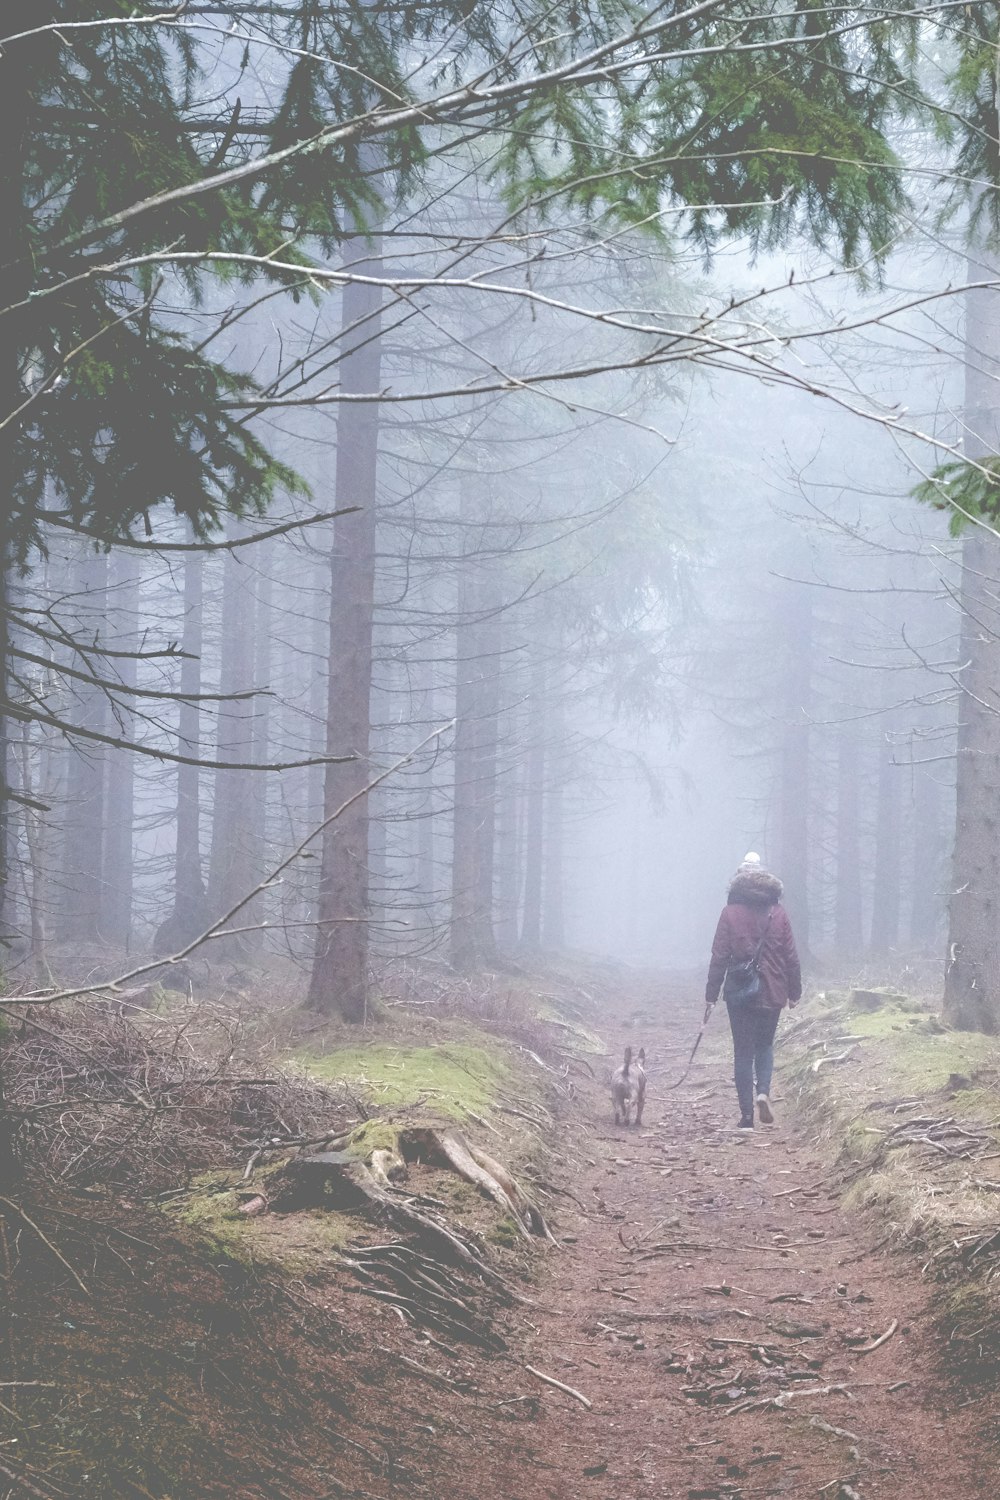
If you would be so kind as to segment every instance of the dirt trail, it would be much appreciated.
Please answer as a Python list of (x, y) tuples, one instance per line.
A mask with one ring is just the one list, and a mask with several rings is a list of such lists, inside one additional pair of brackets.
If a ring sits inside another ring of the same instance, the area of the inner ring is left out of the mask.
[[(560, 1227), (570, 1238), (563, 1259), (553, 1258), (520, 1352), (525, 1361), (582, 1393), (592, 1408), (525, 1378), (525, 1389), (543, 1395), (534, 1421), (514, 1430), (506, 1459), (506, 1493), (513, 1497), (630, 1497), (826, 1496), (830, 1500), (985, 1500), (996, 1495), (995, 1460), (982, 1435), (992, 1397), (975, 1399), (943, 1381), (940, 1337), (931, 1324), (928, 1287), (911, 1261), (876, 1249), (877, 1228), (840, 1209), (827, 1164), (797, 1131), (781, 1096), (779, 1048), (776, 1090), (777, 1124), (746, 1137), (732, 1131), (737, 1111), (719, 1041), (680, 1091), (665, 1091), (682, 1065), (700, 1014), (688, 991), (603, 1020), (609, 1052), (628, 1041), (648, 1049), (649, 1093), (642, 1130), (614, 1128), (604, 1085), (586, 1087), (586, 1122), (572, 1146), (582, 1170), (573, 1187), (586, 1211)], [(858, 1348), (896, 1324), (894, 1335), (871, 1353)]]

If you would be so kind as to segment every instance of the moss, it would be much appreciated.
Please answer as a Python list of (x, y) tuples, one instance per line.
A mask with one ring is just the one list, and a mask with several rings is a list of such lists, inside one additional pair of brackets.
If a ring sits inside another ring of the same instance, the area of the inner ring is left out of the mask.
[(393, 1046), (382, 1044), (338, 1049), (325, 1053), (301, 1052), (296, 1055), (299, 1062), (315, 1077), (346, 1082), (352, 1089), (387, 1109), (397, 1110), (426, 1103), (437, 1114), (461, 1120), (470, 1109), (479, 1113), (492, 1105), (498, 1092), (512, 1082), (512, 1069), (499, 1044), (480, 1045), (469, 1042), (450, 1041), (422, 1046)]
[(509, 1216), (505, 1216), (494, 1225), (486, 1237), (492, 1242), (506, 1248), (515, 1248), (523, 1238), (514, 1221)]
[[(239, 1178), (233, 1173), (213, 1172), (196, 1179), (187, 1197), (167, 1206), (166, 1211), (193, 1230), (215, 1255), (248, 1267), (267, 1265), (298, 1274), (320, 1269), (326, 1256), (342, 1249), (357, 1235), (358, 1224), (348, 1216), (320, 1209), (288, 1215), (267, 1215), (249, 1218), (239, 1213), (236, 1192)], [(274, 1168), (257, 1173), (256, 1182), (263, 1187)]]
[(360, 1160), (367, 1160), (374, 1150), (397, 1150), (398, 1142), (398, 1128), (392, 1123), (382, 1119), (373, 1119), (366, 1122), (354, 1132), (344, 1148), (347, 1154)]

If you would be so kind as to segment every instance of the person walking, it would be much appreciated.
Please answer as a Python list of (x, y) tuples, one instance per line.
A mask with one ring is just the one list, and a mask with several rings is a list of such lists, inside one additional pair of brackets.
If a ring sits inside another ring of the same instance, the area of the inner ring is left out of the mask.
[(773, 1043), (779, 1017), (786, 1004), (793, 1009), (802, 997), (801, 969), (790, 921), (781, 901), (783, 882), (763, 868), (759, 854), (747, 853), (729, 887), (727, 903), (717, 923), (706, 987), (706, 1021), (721, 992), (727, 1006), (734, 1044), (734, 1078), (741, 1114), (738, 1129), (754, 1129), (754, 1102), (761, 1122), (770, 1125), (774, 1119), (770, 1096), (773, 1061)]

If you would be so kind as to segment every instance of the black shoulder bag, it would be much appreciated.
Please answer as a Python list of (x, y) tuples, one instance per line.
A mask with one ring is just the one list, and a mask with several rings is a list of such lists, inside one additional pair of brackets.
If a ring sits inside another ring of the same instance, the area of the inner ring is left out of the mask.
[(767, 922), (751, 958), (738, 964), (730, 964), (727, 969), (723, 985), (723, 998), (728, 1005), (742, 1007), (749, 1005), (758, 996), (761, 985), (758, 964), (769, 928), (774, 908), (769, 910)]

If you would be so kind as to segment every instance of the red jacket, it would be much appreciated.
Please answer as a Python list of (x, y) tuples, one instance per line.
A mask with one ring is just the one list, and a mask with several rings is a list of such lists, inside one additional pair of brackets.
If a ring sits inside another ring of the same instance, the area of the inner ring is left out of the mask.
[(765, 871), (755, 871), (736, 876), (730, 887), (727, 905), (720, 916), (714, 939), (706, 989), (706, 1002), (712, 1004), (718, 999), (729, 963), (744, 962), (752, 958), (758, 942), (764, 937), (759, 962), (761, 988), (753, 1008), (779, 1009), (800, 999), (802, 988), (800, 964), (788, 916), (780, 901), (782, 886), (779, 880)]

